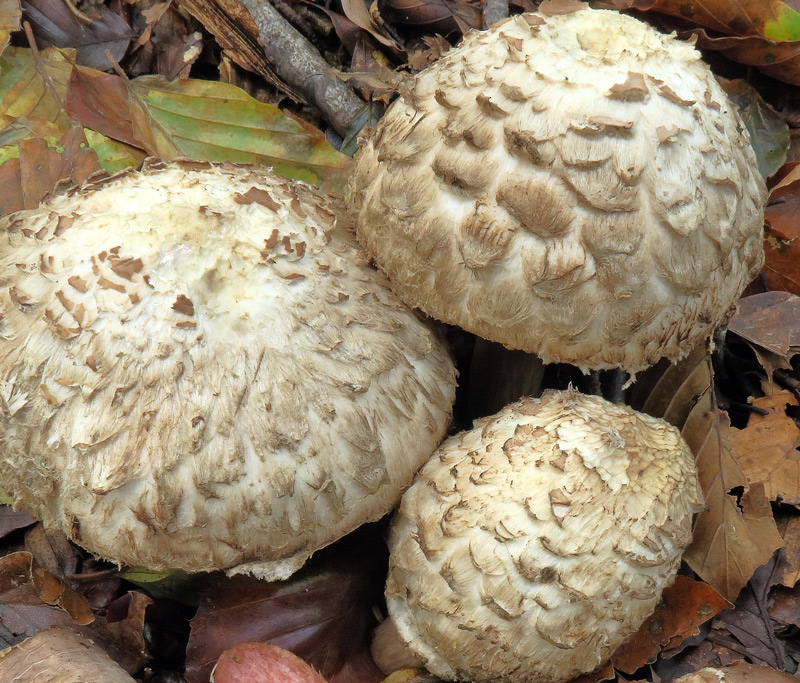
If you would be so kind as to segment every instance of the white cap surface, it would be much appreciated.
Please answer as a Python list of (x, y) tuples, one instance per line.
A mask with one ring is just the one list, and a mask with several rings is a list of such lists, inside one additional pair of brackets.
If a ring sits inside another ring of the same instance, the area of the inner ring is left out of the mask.
[(402, 499), (390, 533), (390, 570), (386, 590), (387, 605), (399, 635), (433, 673), (443, 678), (475, 682), (532, 683), (562, 683), (601, 665), (649, 617), (680, 564), (681, 554), (690, 541), (692, 515), (703, 503), (692, 455), (675, 428), (660, 420), (595, 397), (570, 392), (548, 392), (540, 399), (526, 398), (476, 422), (473, 429), (447, 439), (428, 461)]
[(584, 9), (563, 15), (522, 14), (464, 38), (463, 43), (422, 72), (391, 107), (359, 151), (349, 194), (358, 237), (402, 299), (432, 316), (507, 346), (538, 354), (545, 362), (570, 362), (584, 369), (621, 368), (635, 373), (664, 357), (678, 360), (710, 335), (763, 264), (762, 231), (766, 192), (745, 127), (718, 83), (693, 47), (616, 11)]
[(368, 265), (347, 226), (335, 221), (336, 204), (310, 187), (256, 168), (184, 162), (120, 174), (0, 220), (0, 407), (0, 482), (17, 503), (96, 554), (120, 563), (163, 569), (248, 571), (267, 578), (283, 578), (299, 568), (312, 552), (391, 510), (414, 473), (443, 438), (454, 398), (455, 372), (443, 343), (389, 291), (379, 273)]

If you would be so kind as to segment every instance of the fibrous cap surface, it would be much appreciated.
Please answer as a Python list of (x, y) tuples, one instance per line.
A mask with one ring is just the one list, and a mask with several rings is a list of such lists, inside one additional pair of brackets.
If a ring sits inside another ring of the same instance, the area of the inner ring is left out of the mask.
[(388, 289), (381, 275), (366, 263), (349, 229), (336, 221), (337, 204), (311, 188), (257, 168), (185, 162), (129, 172), (52, 199), (37, 210), (17, 213), (0, 221), (0, 408), (0, 482), (19, 504), (94, 553), (121, 563), (163, 569), (251, 571), (268, 578), (287, 577), (314, 551), (391, 509), (414, 473), (443, 438), (454, 396), (455, 372), (444, 345)]
[(763, 263), (762, 228), (766, 193), (744, 125), (698, 52), (689, 45), (615, 11), (586, 9), (563, 15), (522, 14), (464, 39), (463, 43), (420, 74), (389, 110), (360, 150), (349, 193), (358, 236), (404, 301), (438, 318), (505, 345), (539, 354), (544, 360), (571, 362), (585, 369), (620, 367), (635, 373), (661, 358), (682, 358), (717, 326)]
[(514, 683), (561, 683), (598, 667), (649, 617), (678, 567), (682, 551), (690, 543), (692, 514), (703, 503), (692, 455), (676, 430), (665, 422), (601, 399), (571, 392), (548, 392), (540, 399), (523, 399), (492, 417), (476, 421), (474, 428), (446, 440), (419, 473), (414, 483), (403, 496), (390, 533), (390, 570), (386, 590), (389, 612), (401, 637), (435, 675), (450, 680)]

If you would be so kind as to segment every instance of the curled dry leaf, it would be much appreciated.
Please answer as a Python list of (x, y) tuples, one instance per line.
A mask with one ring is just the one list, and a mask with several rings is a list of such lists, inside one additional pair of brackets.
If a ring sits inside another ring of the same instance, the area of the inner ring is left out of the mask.
[(77, 624), (84, 625), (94, 622), (94, 617), (85, 598), (44, 569), (36, 566), (31, 553), (22, 551), (9, 554), (0, 559), (0, 602), (7, 605), (11, 603), (33, 605), (45, 604), (60, 607), (72, 617)]
[(100, 648), (87, 637), (65, 628), (52, 628), (41, 632), (0, 654), (0, 680), (21, 683), (81, 683), (85, 681), (103, 681), (103, 683), (134, 683), (134, 679), (120, 667)]
[(729, 324), (729, 330), (735, 333), (752, 344), (782, 357), (787, 361), (793, 355), (800, 352), (800, 297), (784, 291), (773, 291), (746, 297), (740, 300), (738, 312), (733, 316)]

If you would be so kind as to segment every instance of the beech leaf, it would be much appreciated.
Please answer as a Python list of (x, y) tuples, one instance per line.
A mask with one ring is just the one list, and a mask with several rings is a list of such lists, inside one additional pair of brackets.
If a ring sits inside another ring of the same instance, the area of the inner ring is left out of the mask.
[(756, 487), (744, 495), (741, 509), (731, 492), (734, 488), (747, 486), (747, 479), (732, 454), (730, 444), (730, 423), (726, 413), (712, 410), (708, 391), (696, 405), (682, 430), (682, 434), (693, 451), (698, 465), (699, 478), (705, 497), (706, 509), (698, 514), (693, 528), (694, 540), (684, 554), (684, 559), (693, 570), (730, 602), (734, 602), (742, 587), (748, 582), (756, 568), (769, 560), (774, 550), (782, 546), (782, 541), (763, 490)]

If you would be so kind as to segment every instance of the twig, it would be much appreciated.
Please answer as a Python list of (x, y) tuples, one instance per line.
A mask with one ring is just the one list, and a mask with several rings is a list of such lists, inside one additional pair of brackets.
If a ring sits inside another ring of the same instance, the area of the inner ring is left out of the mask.
[(93, 23), (93, 19), (89, 17), (78, 9), (72, 1), (73, 0), (63, 0), (68, 9), (79, 22), (86, 25)]
[(330, 67), (315, 49), (268, 1), (250, 0), (241, 0), (242, 4), (249, 12), (258, 28), (260, 44), (279, 77), (295, 88), (311, 103), (318, 108), (334, 129), (342, 136), (364, 107), (363, 101), (344, 83), (327, 75)]
[(498, 21), (509, 16), (509, 4), (508, 0), (484, 0), (482, 13), (483, 13), (484, 26), (486, 29)]

